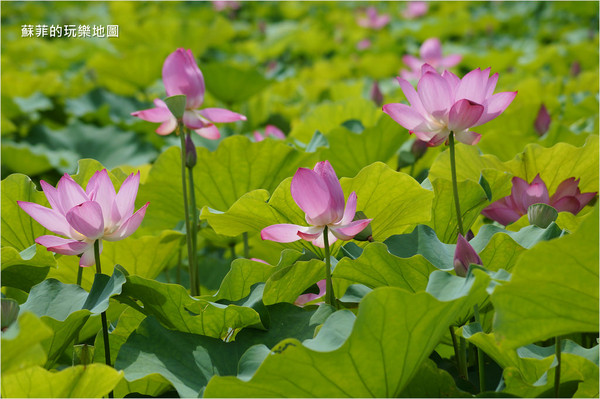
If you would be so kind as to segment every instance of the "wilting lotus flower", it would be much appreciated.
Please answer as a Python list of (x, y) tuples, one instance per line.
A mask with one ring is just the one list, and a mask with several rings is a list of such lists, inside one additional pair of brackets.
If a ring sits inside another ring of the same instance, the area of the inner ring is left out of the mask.
[[(179, 48), (168, 56), (164, 62), (162, 72), (163, 82), (168, 96), (181, 95), (186, 95), (186, 108), (183, 118), (183, 122), (186, 126), (205, 138), (216, 139), (220, 138), (220, 133), (214, 123), (225, 123), (246, 120), (245, 116), (225, 109), (217, 108), (209, 108), (199, 109), (204, 100), (205, 86), (203, 76), (190, 50)], [(162, 100), (154, 99), (155, 108), (133, 112), (131, 115), (150, 122), (161, 123), (156, 132), (161, 135), (168, 135), (177, 128), (177, 120)]]
[(372, 219), (366, 219), (353, 221), (356, 211), (357, 197), (355, 192), (351, 193), (346, 204), (341, 186), (333, 168), (327, 160), (316, 164), (313, 170), (306, 168), (299, 168), (292, 179), (291, 188), (291, 193), (295, 202), (306, 214), (306, 222), (312, 226), (303, 226), (291, 224), (278, 224), (266, 227), (261, 232), (261, 239), (285, 243), (296, 241), (302, 239), (310, 241), (316, 246), (324, 249), (324, 241), (323, 232), (326, 225), (328, 229), (328, 241), (330, 245), (338, 239), (349, 240), (364, 229)]
[(264, 137), (259, 131), (255, 131), (253, 134), (254, 137), (256, 142), (263, 141), (265, 138), (270, 137), (280, 139), (285, 139), (285, 134), (279, 129), (276, 126), (272, 125), (267, 125), (265, 128), (265, 132)]
[[(67, 173), (60, 179), (56, 188), (41, 180), (41, 186), (52, 208), (47, 208), (36, 203), (17, 201), (20, 207), (45, 228), (66, 238), (49, 235), (39, 236), (35, 242), (46, 247), (50, 251), (65, 255), (81, 255), (80, 266), (91, 266), (95, 264), (94, 253), (94, 242), (98, 240), (117, 241), (128, 237), (140, 226), (149, 202), (133, 214), (140, 177), (139, 173), (128, 175), (117, 194), (106, 170), (95, 172), (89, 181), (85, 192)], [(100, 241), (100, 252), (102, 246)]]
[(474, 249), (464, 237), (459, 233), (455, 250), (453, 265), (455, 271), (458, 276), (465, 277), (467, 274), (470, 264), (475, 264), (482, 265), (482, 262), (476, 251)]
[(324, 279), (317, 282), (317, 285), (319, 289), (319, 293), (317, 294), (312, 293), (304, 294), (300, 295), (295, 301), (294, 304), (298, 306), (304, 306), (305, 304), (318, 298), (322, 298), (325, 295), (326, 291), (326, 280)]
[(490, 67), (482, 72), (479, 68), (470, 72), (461, 79), (449, 71), (445, 71), (440, 75), (431, 65), (425, 64), (416, 91), (408, 81), (399, 77), (397, 79), (410, 105), (399, 103), (387, 104), (383, 106), (383, 111), (388, 114), (397, 122), (430, 146), (436, 146), (445, 142), (452, 131), (457, 140), (465, 144), (474, 145), (480, 140), (481, 135), (468, 130), (469, 128), (481, 125), (500, 115), (513, 100), (517, 92), (504, 92), (493, 94), (498, 78), (498, 73), (489, 78)]
[(581, 193), (578, 187), (579, 180), (572, 177), (563, 181), (558, 187), (554, 195), (550, 197), (546, 186), (538, 174), (530, 184), (518, 177), (513, 177), (511, 195), (503, 198), (491, 204), (482, 211), (483, 215), (504, 225), (507, 225), (516, 221), (522, 216), (526, 214), (529, 206), (538, 203), (548, 204), (553, 207), (559, 212), (569, 212), (576, 214), (580, 212), (587, 203), (593, 199), (597, 192)]
[(403, 62), (411, 69), (410, 71), (404, 70), (400, 71), (401, 77), (406, 80), (418, 80), (421, 76), (421, 72), (423, 64), (428, 64), (439, 72), (457, 65), (461, 61), (462, 56), (458, 54), (451, 54), (446, 57), (442, 56), (442, 49), (440, 40), (436, 38), (429, 38), (420, 46), (420, 59), (411, 55), (404, 55), (402, 58)]
[(423, 1), (412, 1), (408, 3), (406, 8), (403, 12), (403, 16), (408, 19), (415, 19), (422, 16), (426, 14), (428, 10), (428, 6), (427, 2)]
[(386, 26), (390, 21), (390, 16), (387, 14), (378, 14), (377, 9), (371, 6), (367, 8), (364, 14), (360, 15), (357, 19), (357, 24), (362, 27), (377, 30), (379, 30)]

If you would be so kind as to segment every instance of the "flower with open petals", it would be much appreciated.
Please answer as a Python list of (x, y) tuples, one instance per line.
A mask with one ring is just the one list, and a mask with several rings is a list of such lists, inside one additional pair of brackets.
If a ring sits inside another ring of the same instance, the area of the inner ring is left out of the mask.
[(420, 17), (426, 14), (428, 10), (428, 5), (426, 1), (409, 1), (406, 8), (403, 12), (403, 16), (408, 19), (415, 19)]
[(475, 250), (463, 236), (459, 233), (455, 250), (454, 258), (453, 262), (454, 270), (458, 276), (465, 277), (467, 274), (470, 264), (475, 264), (482, 265), (482, 261)]
[(285, 243), (296, 241), (302, 239), (312, 242), (316, 246), (324, 249), (324, 239), (323, 232), (326, 225), (328, 229), (328, 241), (330, 245), (338, 239), (349, 240), (364, 229), (372, 219), (365, 219), (353, 221), (356, 212), (357, 198), (355, 191), (351, 193), (346, 204), (341, 186), (333, 168), (327, 160), (316, 164), (314, 169), (299, 168), (292, 179), (291, 188), (291, 193), (295, 202), (306, 214), (305, 219), (310, 226), (303, 226), (291, 224), (277, 224), (266, 227), (261, 232), (261, 239)]
[[(164, 62), (162, 72), (163, 82), (168, 96), (181, 95), (186, 95), (186, 107), (183, 117), (183, 123), (190, 129), (202, 136), (209, 139), (216, 139), (220, 138), (220, 132), (214, 123), (225, 123), (246, 120), (246, 116), (221, 108), (209, 108), (199, 109), (204, 100), (205, 86), (203, 76), (190, 50), (179, 48), (168, 56)], [(154, 99), (154, 108), (134, 112), (130, 114), (150, 122), (161, 123), (155, 132), (161, 135), (168, 135), (177, 128), (177, 120), (163, 101), (159, 99)]]
[(410, 105), (399, 103), (385, 104), (382, 110), (389, 115), (397, 122), (430, 146), (436, 146), (445, 142), (452, 131), (457, 140), (465, 144), (474, 145), (480, 140), (481, 135), (468, 129), (481, 125), (499, 116), (508, 107), (518, 92), (504, 92), (493, 94), (498, 78), (498, 73), (489, 78), (490, 68), (482, 71), (479, 68), (470, 72), (461, 79), (449, 71), (445, 71), (440, 75), (431, 65), (425, 64), (422, 69), (422, 75), (415, 90), (408, 81), (399, 77), (397, 79)]
[(371, 6), (367, 8), (365, 12), (357, 18), (357, 24), (362, 27), (377, 30), (379, 30), (386, 26), (390, 21), (390, 15), (386, 14), (378, 14), (377, 9)]
[[(128, 175), (117, 194), (105, 168), (95, 173), (90, 179), (85, 192), (67, 173), (60, 179), (56, 188), (41, 180), (41, 186), (52, 208), (48, 208), (32, 202), (17, 201), (19, 206), (34, 219), (47, 229), (66, 238), (49, 235), (39, 236), (35, 242), (46, 247), (50, 251), (65, 255), (81, 255), (80, 266), (91, 266), (95, 264), (94, 253), (94, 244), (96, 240), (118, 241), (131, 235), (140, 225), (144, 217), (149, 202), (134, 213), (135, 200), (139, 185), (140, 173)], [(100, 252), (102, 246), (100, 241)]]
[(451, 54), (444, 57), (442, 53), (441, 41), (437, 38), (429, 38), (420, 46), (420, 58), (410, 55), (404, 55), (402, 58), (403, 62), (410, 68), (410, 71), (406, 70), (401, 70), (400, 73), (401, 77), (406, 80), (418, 80), (421, 76), (422, 67), (424, 64), (428, 64), (439, 72), (457, 65), (461, 61), (462, 56), (458, 54)]
[[(316, 283), (320, 291), (317, 294), (313, 293), (302, 294), (295, 300), (294, 304), (302, 307), (308, 303), (316, 299), (324, 297), (326, 293), (326, 279), (323, 279)], [(320, 303), (314, 303), (317, 305), (325, 302), (318, 302)]]
[(285, 135), (280, 129), (273, 125), (267, 125), (265, 128), (265, 132), (264, 137), (259, 131), (255, 131), (253, 134), (254, 138), (256, 142), (263, 141), (265, 138), (270, 137), (277, 139), (285, 139)]
[(494, 202), (481, 211), (483, 215), (504, 225), (510, 224), (516, 221), (522, 216), (526, 214), (530, 205), (540, 203), (547, 204), (555, 208), (559, 212), (570, 212), (577, 215), (583, 208), (589, 202), (596, 196), (597, 192), (581, 193), (578, 185), (580, 180), (572, 177), (561, 182), (556, 191), (551, 198), (545, 184), (538, 173), (531, 183), (527, 183), (525, 180), (515, 176), (512, 179), (512, 184), (511, 195)]

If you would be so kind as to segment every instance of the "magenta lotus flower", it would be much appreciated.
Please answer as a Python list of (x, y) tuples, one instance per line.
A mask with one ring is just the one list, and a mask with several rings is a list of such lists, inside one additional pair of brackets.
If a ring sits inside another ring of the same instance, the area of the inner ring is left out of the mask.
[(462, 56), (458, 54), (451, 54), (445, 57), (442, 54), (442, 49), (440, 40), (436, 38), (429, 38), (420, 46), (420, 58), (410, 55), (404, 55), (402, 58), (403, 62), (410, 68), (410, 71), (402, 70), (400, 72), (401, 77), (406, 80), (418, 80), (421, 76), (422, 67), (424, 64), (428, 64), (439, 72), (457, 65), (461, 61)]
[[(81, 255), (80, 266), (91, 266), (95, 264), (94, 253), (94, 244), (96, 240), (118, 241), (131, 235), (140, 225), (144, 217), (149, 202), (134, 213), (135, 200), (138, 190), (140, 173), (128, 175), (117, 194), (105, 168), (95, 173), (89, 181), (85, 192), (67, 173), (62, 177), (55, 188), (44, 181), (40, 181), (43, 190), (52, 208), (45, 207), (35, 203), (18, 201), (18, 205), (34, 219), (47, 229), (66, 238), (49, 235), (39, 236), (35, 242), (46, 247), (50, 251), (65, 255)], [(102, 251), (102, 246), (100, 241), (100, 251)]]
[(561, 182), (553, 196), (549, 196), (548, 190), (545, 184), (538, 174), (530, 184), (518, 177), (513, 177), (511, 195), (503, 198), (491, 204), (482, 211), (483, 215), (504, 225), (510, 224), (516, 221), (522, 216), (526, 214), (530, 205), (540, 203), (547, 204), (555, 208), (559, 212), (570, 212), (577, 215), (595, 196), (598, 192), (581, 193), (578, 186), (580, 180), (572, 177)]
[(273, 125), (267, 125), (265, 128), (265, 132), (264, 136), (258, 131), (253, 132), (253, 136), (254, 136), (256, 142), (263, 141), (265, 138), (270, 137), (278, 139), (285, 139), (285, 135), (280, 129)]
[(378, 14), (377, 9), (371, 6), (367, 8), (365, 12), (357, 18), (357, 24), (362, 27), (377, 30), (379, 30), (386, 26), (390, 21), (390, 16), (387, 14)]
[[(295, 300), (294, 304), (302, 307), (308, 303), (316, 299), (321, 298), (325, 295), (326, 291), (326, 279), (323, 279), (316, 283), (319, 289), (319, 294), (310, 293), (301, 295)], [(315, 304), (317, 305), (325, 302), (320, 302)]]
[(283, 243), (293, 242), (302, 239), (312, 242), (317, 247), (324, 248), (324, 239), (323, 232), (326, 225), (328, 229), (328, 244), (334, 243), (338, 238), (342, 240), (350, 240), (367, 226), (372, 219), (365, 219), (353, 221), (356, 211), (357, 197), (355, 192), (351, 193), (346, 204), (341, 186), (333, 168), (327, 160), (316, 164), (313, 170), (306, 168), (299, 168), (292, 179), (291, 188), (291, 193), (295, 202), (306, 214), (306, 221), (310, 226), (303, 226), (291, 224), (278, 224), (266, 227), (261, 232), (261, 239)]
[(455, 271), (458, 276), (465, 277), (467, 274), (470, 264), (475, 264), (482, 265), (482, 262), (476, 251), (474, 249), (464, 237), (459, 233), (455, 250), (453, 265)]
[[(183, 123), (191, 130), (208, 139), (216, 139), (220, 138), (220, 132), (214, 123), (225, 123), (246, 120), (246, 116), (221, 108), (209, 108), (199, 109), (204, 100), (205, 86), (203, 76), (190, 50), (179, 48), (168, 56), (164, 62), (162, 72), (163, 82), (168, 96), (181, 95), (186, 95), (186, 109), (183, 116)], [(131, 115), (150, 122), (161, 123), (155, 132), (161, 135), (168, 135), (177, 128), (177, 120), (162, 100), (154, 99), (155, 108), (133, 112)]]
[(371, 47), (372, 43), (370, 39), (366, 38), (361, 40), (356, 44), (356, 49), (360, 51), (366, 50), (367, 48)]
[(426, 14), (428, 10), (428, 6), (427, 2), (423, 1), (412, 1), (408, 3), (406, 8), (403, 12), (403, 16), (408, 19), (415, 19), (422, 16)]
[(440, 75), (431, 65), (425, 64), (422, 70), (422, 75), (415, 90), (408, 81), (399, 77), (397, 79), (410, 105), (399, 103), (385, 104), (382, 110), (389, 115), (397, 122), (430, 146), (436, 146), (445, 142), (452, 131), (457, 140), (465, 144), (474, 145), (480, 140), (481, 135), (468, 129), (481, 125), (499, 116), (513, 100), (518, 92), (504, 92), (493, 94), (498, 78), (498, 73), (489, 78), (490, 67), (482, 72), (479, 68), (470, 72), (461, 79), (449, 71), (445, 71)]
[(235, 10), (239, 9), (241, 5), (239, 1), (234, 1), (228, 0), (230, 1), (212, 1), (213, 9), (217, 11), (221, 11), (229, 9), (234, 10)]

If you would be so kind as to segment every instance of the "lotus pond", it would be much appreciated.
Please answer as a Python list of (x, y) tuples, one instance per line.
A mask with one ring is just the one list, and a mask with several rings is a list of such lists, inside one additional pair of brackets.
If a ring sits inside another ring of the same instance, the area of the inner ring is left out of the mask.
[(599, 397), (599, 285), (598, 2), (14, 2), (2, 2), (1, 85), (1, 216), (1, 397)]

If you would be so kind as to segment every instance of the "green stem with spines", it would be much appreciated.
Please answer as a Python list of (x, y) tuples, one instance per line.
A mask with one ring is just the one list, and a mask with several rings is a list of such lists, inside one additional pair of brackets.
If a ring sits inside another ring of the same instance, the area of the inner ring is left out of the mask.
[[(479, 382), (480, 388), (480, 392), (485, 392), (485, 373), (484, 352), (480, 348), (476, 348), (477, 353), (478, 365)], [(477, 303), (474, 306), (474, 313), (475, 321), (481, 325), (479, 310)]]
[(324, 243), (325, 257), (326, 279), (326, 296), (325, 294), (326, 303), (337, 308), (337, 304), (332, 283), (331, 273), (330, 252), (329, 242), (328, 235), (328, 228), (329, 227), (325, 226), (323, 231)]
[(462, 221), (462, 215), (460, 207), (458, 191), (456, 172), (455, 147), (454, 138), (454, 134), (455, 133), (451, 132), (448, 139), (449, 143), (450, 155), (451, 171), (453, 191), (454, 200), (457, 218), (458, 230), (459, 233), (464, 236), (464, 231)]
[[(104, 345), (105, 357), (105, 363), (107, 366), (111, 366), (110, 348), (108, 330), (108, 324), (107, 320), (106, 311), (102, 311), (101, 316), (102, 328)], [(94, 254), (97, 274), (102, 274), (100, 259), (100, 252), (99, 248), (100, 244), (100, 239), (97, 239), (94, 243)], [(113, 399), (114, 396), (112, 390), (108, 396)]]
[(183, 124), (180, 120), (178, 127), (181, 145), (181, 167), (182, 185), (185, 215), (186, 237), (186, 241), (188, 249), (188, 265), (190, 281), (190, 292), (191, 296), (198, 296), (198, 290), (196, 285), (197, 277), (196, 279), (197, 270), (195, 266), (195, 253), (193, 252), (192, 235), (192, 229), (190, 223), (190, 216), (189, 212), (187, 188), (186, 173), (186, 148)]
[[(198, 215), (195, 196), (195, 189), (193, 175), (193, 166), (187, 166), (188, 172), (188, 176), (190, 192), (190, 220), (192, 235), (192, 239), (193, 267), (195, 271), (195, 279), (194, 284), (197, 289), (197, 295), (201, 295), (201, 287), (199, 282), (197, 264), (197, 246), (198, 224)], [(187, 134), (189, 135), (192, 133), (188, 130)]]

